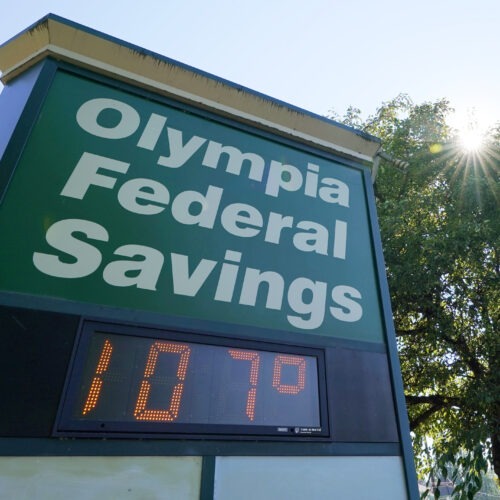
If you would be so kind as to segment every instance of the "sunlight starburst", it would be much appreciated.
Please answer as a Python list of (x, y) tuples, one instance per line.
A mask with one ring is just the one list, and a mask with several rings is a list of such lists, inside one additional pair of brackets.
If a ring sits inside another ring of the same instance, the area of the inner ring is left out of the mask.
[(480, 151), (484, 143), (485, 137), (481, 130), (477, 128), (471, 127), (467, 127), (459, 132), (460, 144), (466, 153), (474, 153)]

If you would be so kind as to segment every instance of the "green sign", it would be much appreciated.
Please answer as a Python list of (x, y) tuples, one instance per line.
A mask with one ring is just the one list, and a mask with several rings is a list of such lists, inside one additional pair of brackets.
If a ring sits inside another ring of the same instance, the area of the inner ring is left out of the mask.
[(383, 343), (382, 319), (363, 170), (342, 164), (286, 143), (175, 107), (63, 72), (58, 72), (22, 153), (0, 211), (0, 227), (2, 232), (0, 290), (10, 291), (200, 319)]

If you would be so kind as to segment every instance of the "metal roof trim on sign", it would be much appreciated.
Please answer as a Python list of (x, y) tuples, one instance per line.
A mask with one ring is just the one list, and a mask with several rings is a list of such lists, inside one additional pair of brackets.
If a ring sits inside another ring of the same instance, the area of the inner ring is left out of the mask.
[(368, 134), (210, 74), (52, 14), (51, 13), (0, 46), (0, 65), (2, 83), (6, 84), (27, 69), (46, 57), (52, 57), (168, 96), (237, 120), (319, 148), (370, 163), (380, 148), (380, 140)]

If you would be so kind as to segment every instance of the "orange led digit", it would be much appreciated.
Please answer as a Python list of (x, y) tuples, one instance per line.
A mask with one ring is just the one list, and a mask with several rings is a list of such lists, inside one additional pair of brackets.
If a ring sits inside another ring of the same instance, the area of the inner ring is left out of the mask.
[[(306, 363), (304, 357), (285, 355), (276, 355), (274, 363), (273, 380), (272, 384), (280, 393), (287, 394), (297, 394), (304, 389), (306, 376), (305, 377), (306, 369)], [(297, 384), (282, 384), (282, 366), (287, 365), (297, 366), (298, 373), (297, 374)]]
[(256, 390), (257, 391), (256, 387), (258, 380), (260, 357), (256, 352), (230, 349), (228, 351), (233, 359), (251, 361), (250, 375), (249, 380), (252, 387), (249, 389), (247, 399), (246, 410), (246, 414), (251, 421), (253, 421), (255, 416)]
[[(179, 410), (184, 387), (184, 381), (188, 365), (191, 350), (188, 345), (178, 343), (164, 342), (154, 342), (150, 349), (149, 354), (144, 372), (144, 377), (139, 392), (134, 413), (136, 419), (142, 421), (173, 422), (178, 416)], [(165, 410), (153, 409), (146, 409), (150, 396), (152, 385), (151, 379), (153, 378), (156, 370), (159, 356), (162, 353), (180, 354), (177, 369), (176, 376), (179, 381), (173, 388), (169, 408)]]
[(85, 415), (95, 408), (101, 392), (103, 381), (101, 375), (107, 371), (111, 357), (113, 349), (111, 342), (107, 338), (104, 342), (102, 351), (95, 371), (95, 375), (92, 381), (85, 404), (82, 411), (82, 415)]
[(140, 327), (90, 322), (81, 335), (73, 358), (60, 412), (63, 430), (113, 437), (166, 436), (189, 439), (197, 435), (214, 437), (218, 435), (287, 436), (291, 440), (304, 435), (326, 436), (330, 431), (323, 424), (326, 417), (323, 352), (316, 348), (274, 344), (268, 342)]

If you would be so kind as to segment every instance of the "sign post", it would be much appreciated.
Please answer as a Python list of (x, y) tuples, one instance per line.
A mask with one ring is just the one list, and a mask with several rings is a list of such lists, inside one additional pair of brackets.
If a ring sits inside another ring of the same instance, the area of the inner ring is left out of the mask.
[[(377, 139), (150, 53), (141, 55), (137, 48), (51, 15), (0, 48), (5, 88), (0, 98), (1, 117), (8, 115), (0, 140), (0, 227), (4, 243), (0, 247), (0, 298), (3, 342), (12, 345), (1, 365), (12, 385), (1, 394), (9, 409), (0, 416), (5, 458), (26, 454), (82, 457), (105, 456), (115, 465), (116, 455), (176, 463), (186, 481), (183, 487), (175, 483), (180, 474), (161, 471), (161, 488), (179, 492), (179, 498), (323, 498), (333, 490), (344, 498), (372, 498), (375, 490), (389, 498), (418, 498), (369, 171), (365, 165), (380, 148)], [(354, 492), (344, 478), (357, 482), (361, 491)], [(149, 477), (143, 474), (132, 487), (143, 486)], [(47, 46), (44, 33), (59, 42)], [(109, 488), (117, 490), (124, 485), (111, 481)]]

